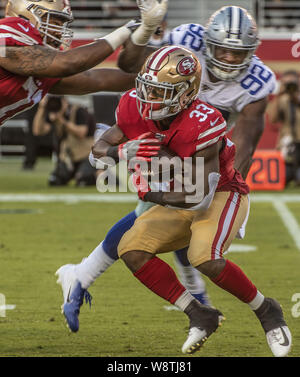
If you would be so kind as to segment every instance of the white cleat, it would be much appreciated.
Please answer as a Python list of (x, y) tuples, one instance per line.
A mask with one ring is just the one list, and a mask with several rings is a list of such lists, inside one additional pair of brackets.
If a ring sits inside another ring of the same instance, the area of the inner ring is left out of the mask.
[(292, 337), (289, 329), (287, 326), (283, 326), (269, 331), (269, 332), (266, 333), (267, 342), (272, 352), (275, 357), (283, 357), (287, 356), (291, 348), (292, 342)]
[(182, 352), (186, 354), (192, 354), (200, 349), (206, 341), (217, 329), (221, 324), (221, 320), (225, 319), (222, 313), (218, 310), (199, 303), (195, 298), (191, 302), (185, 310), (185, 313), (188, 314), (190, 321), (190, 327), (188, 336), (185, 342), (182, 347)]
[(291, 348), (292, 338), (290, 331), (284, 319), (283, 313), (282, 309), (280, 305), (276, 300), (271, 298), (265, 297), (263, 302), (259, 308), (254, 311), (256, 315), (260, 321), (265, 332), (268, 344), (272, 352), (275, 357), (282, 357), (287, 356)]
[(73, 264), (68, 264), (61, 267), (56, 271), (55, 275), (58, 276), (57, 283), (61, 285), (63, 293), (63, 297), (64, 301), (62, 307), (63, 309), (63, 306), (68, 300), (75, 286), (78, 281), (75, 272), (75, 265)]
[(192, 327), (189, 331), (188, 337), (182, 347), (182, 352), (185, 354), (192, 354), (201, 348), (207, 339), (207, 332), (204, 330), (200, 329), (196, 327)]

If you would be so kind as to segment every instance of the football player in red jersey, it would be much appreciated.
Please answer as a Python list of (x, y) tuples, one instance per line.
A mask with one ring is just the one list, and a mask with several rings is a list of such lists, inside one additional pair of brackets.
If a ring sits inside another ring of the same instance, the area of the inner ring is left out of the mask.
[[(266, 334), (267, 341), (275, 357), (287, 355), (291, 347), (291, 335), (283, 316), (280, 305), (273, 298), (265, 298), (237, 265), (223, 258), (223, 252), (227, 250), (247, 218), (248, 208), (248, 187), (241, 175), (234, 167), (235, 146), (226, 136), (226, 123), (218, 110), (196, 98), (199, 89), (201, 74), (201, 65), (195, 56), (187, 50), (174, 46), (168, 46), (157, 51), (148, 58), (137, 78), (136, 91), (129, 91), (122, 97), (117, 112), (117, 124), (105, 133), (94, 146), (93, 153), (96, 158), (110, 157), (116, 160), (160, 155), (160, 149), (163, 144), (182, 158), (191, 157), (195, 166), (198, 158), (204, 158), (204, 197), (198, 203), (187, 203), (187, 192), (163, 191), (153, 192), (143, 180), (142, 175), (138, 173), (138, 192), (141, 199), (159, 204), (138, 217), (133, 226), (123, 236), (118, 247), (119, 255), (137, 279), (153, 292), (181, 309), (190, 319), (190, 329), (188, 337), (182, 348), (183, 353), (192, 353), (199, 349), (211, 334), (217, 329), (222, 313), (216, 309), (200, 304), (184, 287), (178, 280), (171, 267), (155, 255), (189, 245), (188, 256), (190, 263), (217, 285), (250, 306), (259, 320)], [(145, 132), (152, 133), (152, 138), (142, 138)], [(160, 141), (155, 142), (155, 136), (159, 132)]]
[(133, 86), (135, 74), (129, 74), (117, 69), (92, 69), (113, 53), (115, 49), (122, 45), (130, 35), (137, 41), (147, 41), (164, 16), (167, 5), (167, 0), (162, 3), (157, 3), (152, 9), (142, 10), (142, 23), (134, 32), (132, 28), (135, 23), (131, 22), (94, 42), (77, 48), (63, 50), (63, 47), (69, 47), (72, 40), (72, 32), (69, 26), (73, 19), (70, 5), (68, 0), (42, 0), (38, 1), (22, 0), (8, 0), (6, 11), (6, 17), (0, 20), (0, 96), (1, 100), (0, 113), (0, 125), (15, 115), (30, 108), (41, 100), (47, 93), (80, 95), (104, 90), (109, 91), (125, 91)]
[[(201, 89), (198, 97), (221, 111), (227, 122), (227, 132), (233, 127), (232, 139), (236, 146), (235, 167), (245, 179), (251, 164), (251, 159), (264, 127), (264, 114), (268, 96), (274, 89), (276, 81), (274, 73), (253, 54), (259, 43), (255, 21), (245, 9), (234, 6), (225, 6), (215, 12), (211, 17), (205, 27), (196, 23), (181, 25), (173, 29), (170, 35), (170, 44), (187, 48), (193, 52), (201, 62), (202, 68)], [(69, 282), (64, 284), (64, 291), (68, 291), (73, 282), (77, 280), (82, 284), (82, 288), (86, 289), (105, 271), (118, 259), (117, 246), (122, 234), (127, 231), (139, 215), (150, 208), (152, 203), (139, 200), (136, 209), (120, 220), (110, 229), (105, 238), (94, 250), (89, 257), (84, 259), (80, 264), (72, 265), (59, 270), (70, 277), (69, 279), (58, 279)], [(201, 303), (211, 305), (205, 287), (205, 282), (197, 271), (189, 263), (186, 256), (187, 249), (175, 250), (175, 261), (180, 278), (183, 283)], [(144, 43), (137, 43), (131, 39), (126, 42), (131, 46), (126, 55), (121, 51), (119, 63), (122, 68), (128, 72), (138, 72), (149, 54), (153, 52), (153, 48), (148, 46)], [(144, 8), (151, 7), (155, 0), (140, 0)], [(71, 269), (75, 271), (72, 278)], [(74, 312), (78, 313), (77, 306)]]

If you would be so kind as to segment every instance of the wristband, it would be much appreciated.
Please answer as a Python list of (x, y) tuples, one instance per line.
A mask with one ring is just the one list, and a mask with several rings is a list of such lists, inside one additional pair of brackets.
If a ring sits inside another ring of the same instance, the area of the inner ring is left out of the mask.
[(115, 50), (120, 46), (128, 39), (131, 34), (131, 32), (126, 26), (122, 26), (111, 33), (107, 35), (100, 39), (104, 39), (109, 43), (113, 50)]

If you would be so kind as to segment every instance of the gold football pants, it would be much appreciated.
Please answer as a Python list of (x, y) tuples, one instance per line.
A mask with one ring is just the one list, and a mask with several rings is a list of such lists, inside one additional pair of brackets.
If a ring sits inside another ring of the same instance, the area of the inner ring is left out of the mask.
[(240, 194), (236, 192), (216, 192), (212, 203), (208, 210), (204, 211), (175, 210), (158, 205), (153, 207), (137, 218), (132, 228), (124, 234), (119, 244), (118, 249), (119, 257), (127, 252), (135, 250), (139, 250), (155, 254), (168, 252), (180, 249), (189, 246), (187, 255), (190, 262), (194, 267), (199, 265), (207, 261), (222, 258), (223, 252), (227, 250), (243, 224), (248, 212), (248, 196)]

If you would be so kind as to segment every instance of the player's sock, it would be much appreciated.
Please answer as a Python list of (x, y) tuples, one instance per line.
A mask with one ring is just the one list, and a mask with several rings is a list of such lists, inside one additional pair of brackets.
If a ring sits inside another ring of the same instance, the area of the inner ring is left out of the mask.
[(190, 264), (187, 257), (187, 248), (181, 249), (174, 252), (174, 257), (176, 268), (178, 273), (179, 279), (185, 288), (199, 301), (204, 304), (211, 304), (206, 291), (206, 285), (200, 274), (200, 272), (192, 266)]
[(103, 247), (103, 240), (93, 251), (88, 257), (83, 259), (81, 263), (75, 266), (75, 273), (77, 277), (81, 284), (82, 288), (86, 289), (104, 272), (117, 260), (108, 256)]
[[(149, 289), (156, 294), (164, 299), (168, 301), (172, 304), (179, 303), (179, 305), (184, 306), (189, 303), (189, 298), (186, 296), (189, 296), (191, 300), (194, 299), (186, 290), (184, 286), (178, 280), (175, 273), (169, 265), (162, 260), (156, 257), (154, 257), (143, 265), (139, 270), (134, 273), (134, 276)], [(180, 297), (184, 294), (185, 300), (184, 298), (181, 305)], [(180, 309), (184, 310), (181, 306)]]
[(262, 303), (263, 303), (265, 298), (263, 294), (261, 292), (257, 291), (257, 293), (253, 300), (248, 303), (248, 304), (253, 311), (255, 311), (259, 308), (261, 307)]
[(81, 263), (75, 266), (75, 272), (79, 281), (81, 282), (82, 288), (86, 289), (104, 272), (118, 259), (117, 247), (124, 233), (132, 227), (136, 218), (135, 210), (117, 222), (108, 232), (105, 238), (93, 251), (88, 257), (83, 259)]
[[(236, 297), (243, 302), (250, 304), (255, 298), (259, 297), (257, 289), (238, 266), (228, 260), (226, 260), (225, 268), (223, 270), (217, 277), (211, 280), (217, 285), (221, 288), (227, 291)], [(259, 299), (256, 301), (260, 301)], [(257, 305), (257, 303), (253, 302)]]

